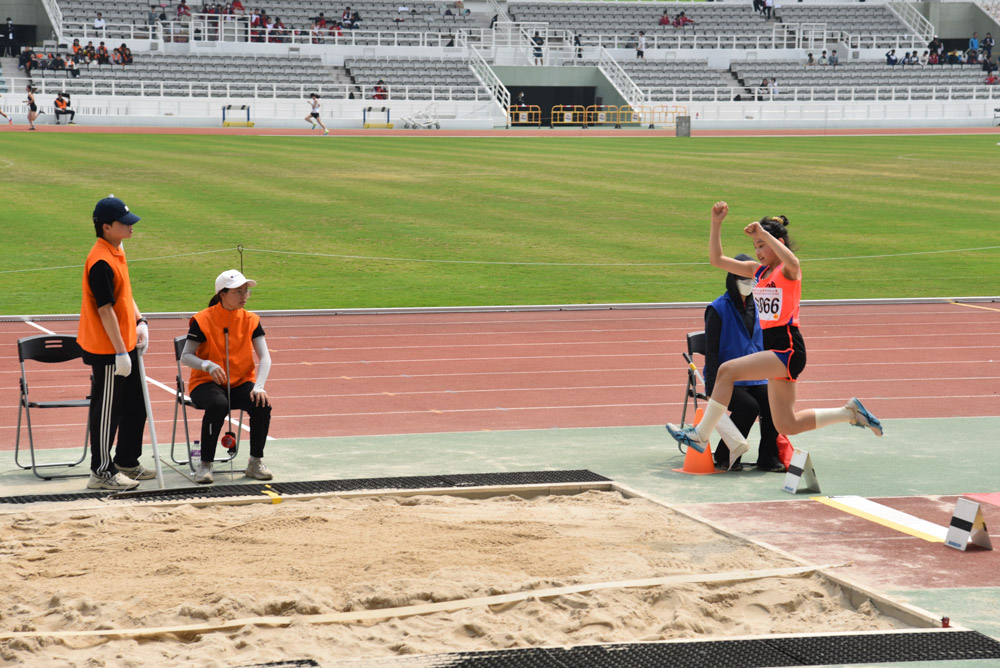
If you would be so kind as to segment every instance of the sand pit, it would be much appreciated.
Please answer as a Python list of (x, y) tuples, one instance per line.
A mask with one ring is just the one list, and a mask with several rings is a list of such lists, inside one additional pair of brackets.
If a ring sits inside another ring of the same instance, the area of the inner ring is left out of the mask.
[(538, 646), (796, 632), (890, 629), (904, 626), (866, 603), (854, 610), (839, 589), (817, 574), (717, 583), (692, 583), (640, 588), (616, 588), (362, 623), (309, 623), (322, 614), (409, 606), (574, 585), (729, 571), (792, 568), (800, 565), (757, 546), (736, 540), (646, 500), (627, 499), (614, 492), (589, 492), (572, 496), (544, 496), (527, 500), (510, 495), (478, 501), (448, 496), (337, 498), (239, 506), (169, 507), (108, 503), (99, 508), (69, 507), (0, 515), (0, 631), (58, 631), (182, 626), (277, 615), (291, 620), (287, 627), (249, 626), (205, 634), (163, 632), (135, 639), (96, 637), (35, 637), (0, 640), (0, 665), (91, 666), (235, 666), (256, 662), (312, 658), (327, 666), (337, 659)]

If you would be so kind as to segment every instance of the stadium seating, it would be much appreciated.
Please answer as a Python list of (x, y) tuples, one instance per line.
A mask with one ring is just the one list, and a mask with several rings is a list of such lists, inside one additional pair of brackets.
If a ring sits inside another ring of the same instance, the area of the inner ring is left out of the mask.
[[(804, 67), (801, 63), (771, 60), (735, 62), (731, 63), (731, 70), (740, 82), (749, 88), (757, 87), (763, 78), (776, 79), (780, 94), (789, 97), (790, 88), (817, 88), (812, 99), (823, 100), (833, 99), (835, 88), (847, 89), (854, 88), (855, 99), (874, 99), (877, 87), (883, 89), (883, 99), (887, 88), (893, 87), (900, 91), (903, 98), (908, 87), (918, 87), (912, 93), (913, 98), (920, 99), (939, 98), (947, 96), (966, 97), (972, 93), (972, 87), (982, 85), (985, 77), (980, 67), (972, 65), (964, 66), (941, 65), (927, 66), (888, 66), (880, 62), (852, 63), (835, 67), (823, 66)], [(844, 91), (838, 95), (843, 100)]]
[(470, 69), (467, 61), (455, 59), (439, 59), (369, 58), (345, 60), (345, 66), (356, 84), (362, 87), (368, 96), (379, 79), (383, 80), (394, 96), (400, 96), (403, 92), (410, 99), (429, 99), (434, 92), (431, 87), (438, 91), (435, 96), (440, 97), (442, 92), (449, 87), (458, 87), (452, 95), (452, 99), (465, 100), (477, 99), (475, 88), (480, 88), (480, 83)]
[[(488, 24), (490, 16), (481, 15), (459, 16), (457, 10), (452, 9), (453, 15), (443, 16), (441, 10), (445, 3), (420, 0), (413, 2), (398, 0), (394, 2), (345, 0), (339, 4), (327, 5), (310, 0), (283, 0), (259, 5), (273, 18), (280, 18), (287, 29), (293, 29), (307, 33), (318, 13), (322, 11), (328, 21), (339, 20), (342, 11), (348, 6), (359, 12), (362, 19), (359, 29), (366, 31), (408, 31), (439, 30), (452, 25), (474, 25), (478, 23)], [(101, 11), (108, 24), (126, 24), (145, 25), (151, 3), (144, 0), (119, 0), (96, 5), (88, 0), (59, 0), (64, 23), (83, 23), (92, 26), (97, 10)], [(175, 19), (177, 3), (172, 1), (164, 10), (169, 20)], [(200, 8), (201, 2), (188, 2), (193, 12)], [(398, 12), (400, 5), (406, 5), (410, 11), (405, 13)], [(246, 3), (247, 8), (259, 6), (255, 3)], [(403, 19), (399, 24), (395, 19)], [(72, 29), (67, 35), (72, 36)]]
[(901, 35), (909, 32), (905, 25), (886, 6), (857, 4), (847, 5), (820, 5), (800, 6), (785, 4), (781, 11), (782, 21), (786, 23), (825, 23), (828, 30), (847, 32), (853, 35)]
[(652, 95), (653, 99), (658, 99), (669, 91), (671, 95), (676, 88), (678, 94), (685, 99), (702, 100), (715, 99), (716, 89), (729, 87), (735, 85), (732, 74), (727, 70), (710, 69), (706, 61), (684, 61), (669, 63), (658, 61), (630, 61), (620, 63), (627, 74), (643, 91)]

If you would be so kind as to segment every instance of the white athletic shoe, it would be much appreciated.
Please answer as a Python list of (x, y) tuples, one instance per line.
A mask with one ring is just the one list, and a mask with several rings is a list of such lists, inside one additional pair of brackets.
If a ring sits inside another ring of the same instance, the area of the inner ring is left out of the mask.
[(108, 490), (121, 491), (130, 490), (138, 487), (139, 483), (119, 472), (113, 475), (92, 473), (87, 484), (87, 489)]
[(200, 484), (210, 484), (214, 482), (214, 479), (212, 471), (212, 462), (200, 462), (194, 476), (195, 481)]
[(261, 458), (250, 457), (245, 472), (245, 476), (257, 479), (258, 480), (270, 480), (274, 477), (272, 473), (263, 462)]
[(133, 480), (145, 480), (154, 479), (156, 476), (155, 470), (148, 469), (140, 464), (134, 467), (127, 467), (117, 466), (119, 472), (123, 474), (127, 477)]
[(749, 448), (748, 442), (744, 440), (729, 449), (729, 469), (733, 468), (737, 461)]

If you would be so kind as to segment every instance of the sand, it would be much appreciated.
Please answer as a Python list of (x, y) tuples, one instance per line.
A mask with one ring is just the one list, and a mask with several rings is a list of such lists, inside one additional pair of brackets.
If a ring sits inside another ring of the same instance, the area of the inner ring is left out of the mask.
[(326, 667), (336, 660), (505, 648), (797, 632), (888, 629), (904, 626), (866, 604), (854, 610), (839, 589), (817, 574), (720, 584), (687, 584), (638, 589), (613, 589), (365, 623), (310, 624), (309, 619), (327, 613), (396, 607), (564, 586), (698, 573), (792, 567), (801, 565), (755, 545), (730, 538), (659, 505), (609, 492), (590, 492), (573, 496), (546, 496), (527, 500), (511, 496), (474, 500), (445, 496), (339, 498), (237, 506), (169, 507), (109, 502), (99, 508), (65, 507), (0, 515), (0, 630), (5, 631), (70, 631), (190, 625), (261, 616), (291, 617), (287, 628), (251, 627), (200, 635), (165, 633), (144, 639), (72, 638), (20, 638), (0, 641), (0, 665), (53, 666), (234, 666), (269, 661), (313, 658)]

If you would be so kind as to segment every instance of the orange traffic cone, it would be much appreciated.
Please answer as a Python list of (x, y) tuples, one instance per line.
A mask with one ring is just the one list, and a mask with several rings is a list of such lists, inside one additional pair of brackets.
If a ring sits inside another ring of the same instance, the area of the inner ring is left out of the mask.
[[(695, 448), (688, 446), (684, 461), (683, 468), (675, 469), (673, 471), (696, 475), (703, 475), (719, 473), (715, 468), (711, 446), (709, 443), (703, 452), (699, 453)], [(704, 412), (704, 408), (698, 408), (695, 415), (693, 424), (696, 425), (701, 421)]]

